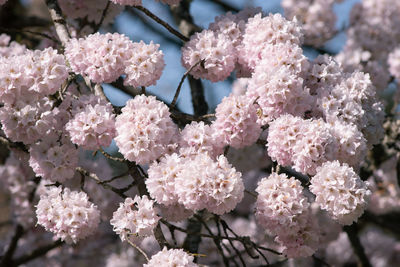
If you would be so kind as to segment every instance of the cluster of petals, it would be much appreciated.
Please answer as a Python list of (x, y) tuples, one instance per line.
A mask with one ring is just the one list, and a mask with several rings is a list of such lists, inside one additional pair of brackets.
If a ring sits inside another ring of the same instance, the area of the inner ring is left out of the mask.
[(126, 67), (125, 70), (126, 78), (123, 83), (134, 87), (155, 85), (157, 81), (161, 76), (165, 65), (163, 52), (159, 49), (159, 45), (152, 42), (149, 44), (145, 44), (142, 40), (138, 43), (133, 43), (132, 47), (128, 53), (129, 55), (127, 60), (125, 63)]
[(115, 136), (115, 116), (113, 112), (112, 104), (108, 103), (104, 105), (99, 104), (93, 105), (87, 105), (84, 110), (76, 114), (65, 126), (65, 128), (68, 132), (71, 138), (71, 142), (89, 150), (96, 150), (103, 146), (104, 147), (108, 147)]
[(261, 54), (264, 49), (272, 45), (288, 43), (300, 45), (302, 41), (303, 35), (302, 37), (301, 29), (296, 20), (288, 21), (279, 14), (271, 14), (263, 18), (261, 12), (253, 17), (248, 19), (242, 42), (238, 50), (238, 59), (239, 63), (246, 66), (250, 69), (254, 69), (261, 59), (262, 60)]
[(164, 246), (163, 250), (152, 256), (152, 257), (149, 262), (143, 265), (143, 267), (154, 267), (169, 266), (190, 267), (194, 267), (199, 266), (193, 262), (194, 258), (194, 257), (185, 252), (183, 249), (168, 249)]
[[(261, 8), (246, 8), (235, 14), (229, 12), (225, 14), (216, 17), (212, 23), (210, 24), (208, 29), (213, 31), (217, 33), (221, 33), (228, 37), (231, 42), (236, 50), (237, 50), (241, 43), (245, 30), (246, 24), (249, 18), (261, 12)], [(250, 70), (247, 67), (236, 62), (236, 77), (247, 77), (251, 76)]]
[(244, 186), (241, 177), (241, 173), (236, 171), (229, 163), (225, 157), (221, 155), (214, 161), (208, 154), (200, 153), (198, 155), (183, 161), (184, 166), (175, 180), (175, 191), (178, 198), (178, 202), (183, 205), (188, 209), (193, 210), (200, 210), (205, 208), (210, 212), (221, 215), (234, 209), (238, 203), (242, 200), (244, 192)]
[(96, 33), (83, 38), (76, 39), (72, 39), (65, 45), (65, 55), (73, 71), (82, 75), (88, 76), (94, 83), (111, 82), (115, 80), (124, 73), (125, 63), (129, 58), (130, 52), (133, 44), (129, 38), (123, 34), (113, 33), (115, 34), (108, 33), (104, 34)]
[(59, 90), (62, 84), (66, 79), (68, 75), (68, 70), (63, 56), (57, 53), (57, 51), (52, 48), (48, 48), (42, 51), (38, 50), (33, 51), (27, 50), (24, 54), (8, 57), (9, 58), (4, 57), (0, 58), (0, 102), (12, 104), (16, 100), (32, 99), (32, 95), (37, 95), (36, 98), (40, 98), (42, 96), (53, 94)]
[(259, 123), (263, 125), (284, 114), (290, 114), (299, 116), (303, 116), (306, 111), (311, 110), (313, 100), (311, 96), (308, 88), (304, 86), (304, 81), (303, 77), (309, 67), (309, 62), (303, 54), (301, 47), (296, 43), (289, 42), (283, 43), (279, 42), (267, 45), (258, 52), (259, 59), (254, 68), (254, 72), (248, 83), (246, 95), (256, 100), (260, 108), (259, 117)]
[(317, 106), (327, 122), (333, 122), (339, 119), (340, 120), (346, 123), (354, 123), (364, 135), (370, 147), (371, 146), (378, 143), (383, 136), (383, 130), (382, 125), (384, 118), (383, 104), (376, 99), (375, 88), (371, 82), (369, 74), (356, 71), (350, 74), (344, 74), (345, 78), (340, 83), (333, 87), (329, 88), (321, 88), (318, 92)]
[(258, 194), (256, 205), (256, 217), (258, 222), (261, 226), (272, 234), (276, 234), (283, 230), (287, 226), (289, 226), (296, 222), (292, 220), (307, 210), (309, 206), (307, 199), (303, 194), (303, 188), (298, 180), (292, 177), (289, 178), (286, 174), (278, 174), (274, 172), (269, 176), (261, 179), (257, 186), (256, 191)]
[(209, 154), (196, 151), (194, 154), (190, 155), (184, 153), (180, 155), (175, 154), (167, 155), (158, 163), (153, 163), (149, 169), (149, 178), (145, 181), (151, 197), (155, 198), (158, 203), (167, 205), (171, 205), (177, 202), (189, 210), (197, 210), (206, 209), (215, 214), (223, 214), (233, 210), (243, 197), (244, 187), (241, 177), (241, 173), (237, 172), (228, 162), (226, 158), (222, 155), (215, 160), (209, 156)]
[(95, 232), (100, 221), (100, 212), (94, 204), (90, 202), (88, 197), (85, 192), (72, 191), (67, 188), (62, 189), (61, 187), (49, 187), (43, 195), (41, 195), (39, 203), (37, 205), (36, 213), (38, 221), (37, 223), (42, 226), (48, 231), (54, 233), (56, 237), (68, 243), (76, 243), (78, 240), (83, 239)]
[(335, 144), (336, 150), (336, 154), (335, 158), (342, 163), (346, 163), (353, 167), (353, 168), (357, 169), (363, 161), (367, 151), (367, 142), (362, 133), (354, 124), (345, 123), (338, 120), (333, 123), (327, 125), (332, 136), (336, 139)]
[(153, 234), (153, 230), (156, 226), (160, 218), (158, 217), (154, 208), (154, 201), (150, 199), (146, 196), (135, 196), (135, 199), (130, 198), (126, 198), (124, 202), (120, 204), (118, 209), (113, 213), (113, 217), (110, 222), (113, 227), (114, 232), (116, 232), (120, 237), (122, 241), (128, 240), (132, 241), (139, 240), (144, 237), (149, 236)]
[(155, 85), (157, 80), (159, 79), (165, 66), (162, 52), (159, 48), (159, 44), (146, 44), (142, 41), (138, 43), (132, 42), (127, 36), (117, 33), (112, 34), (110, 33), (103, 34), (95, 33), (84, 38), (72, 39), (66, 44), (65, 55), (69, 62), (73, 71), (82, 75), (87, 76), (94, 82), (98, 83), (114, 81), (122, 75), (126, 75), (125, 84), (130, 85), (135, 87)]
[(235, 96), (231, 95), (224, 98), (220, 104), (216, 107), (216, 119), (211, 126), (214, 130), (214, 134), (218, 136), (222, 143), (239, 149), (251, 145), (257, 141), (261, 133), (261, 128), (257, 122), (258, 119), (256, 106), (253, 102), (252, 99), (245, 96)]
[(307, 89), (303, 87), (303, 79), (290, 71), (287, 67), (278, 68), (271, 72), (270, 62), (266, 60), (263, 61), (257, 66), (253, 76), (249, 81), (248, 88), (246, 95), (251, 98), (257, 101), (260, 110), (259, 115), (259, 124), (263, 125), (268, 123), (272, 120), (284, 114), (291, 114), (297, 116), (303, 116), (306, 111), (311, 109), (312, 105), (312, 98)]
[(3, 57), (7, 57), (20, 55), (26, 52), (26, 46), (14, 41), (11, 41), (11, 37), (9, 35), (2, 33), (4, 34), (0, 34), (0, 58)]
[(368, 187), (368, 183), (361, 180), (351, 167), (345, 163), (341, 164), (337, 161), (331, 161), (323, 164), (321, 167), (317, 168), (317, 174), (311, 179), (310, 191), (316, 195), (316, 203), (324, 210), (328, 211), (329, 214), (342, 225), (350, 225), (360, 217), (364, 211), (368, 202), (368, 198), (371, 193)]
[(175, 153), (170, 155), (166, 155), (158, 161), (154, 161), (150, 166), (148, 170), (148, 177), (145, 181), (146, 186), (150, 196), (158, 203), (162, 217), (170, 221), (181, 221), (189, 217), (193, 214), (193, 211), (186, 209), (183, 205), (178, 203), (178, 196), (175, 189), (176, 179), (180, 173), (185, 167), (184, 161), (187, 159)]
[(285, 16), (290, 19), (297, 18), (301, 24), (304, 35), (304, 43), (309, 45), (322, 46), (325, 42), (333, 37), (336, 32), (335, 30), (336, 16), (333, 9), (334, 0), (296, 0), (284, 0), (281, 4), (284, 10)]
[(343, 77), (343, 70), (341, 66), (335, 59), (328, 55), (319, 55), (310, 63), (306, 73), (305, 82), (304, 80), (305, 85), (309, 88), (312, 95), (316, 95), (318, 91), (324, 90), (328, 90), (327, 88), (333, 87), (342, 81)]
[(149, 166), (148, 173), (148, 177), (145, 181), (147, 189), (150, 195), (157, 203), (162, 204), (168, 206), (177, 203), (178, 199), (178, 196), (175, 191), (175, 186), (176, 180), (180, 173), (185, 167), (184, 163), (185, 159), (174, 152), (173, 154), (163, 156), (159, 161), (155, 161)]
[(45, 136), (57, 125), (56, 114), (55, 112), (57, 108), (53, 109), (54, 103), (46, 97), (41, 99), (32, 101), (26, 100), (18, 100), (13, 104), (6, 104), (0, 108), (0, 120), (2, 125), (2, 129), (7, 137), (16, 142), (22, 142), (26, 144), (32, 144)]
[(211, 127), (211, 126), (204, 123), (203, 121), (199, 122), (194, 121), (189, 124), (188, 123), (181, 132), (180, 139), (179, 143), (181, 148), (189, 148), (187, 147), (193, 148), (200, 152), (207, 152), (211, 156), (215, 157), (223, 153), (224, 144), (220, 144), (218, 136), (215, 133), (215, 127)]
[(387, 56), (388, 52), (381, 57), (375, 58), (373, 53), (361, 47), (357, 47), (355, 44), (351, 44), (344, 47), (343, 50), (336, 55), (335, 58), (342, 66), (345, 72), (350, 72), (358, 71), (368, 73), (370, 74), (370, 77), (373, 84), (380, 92), (386, 89), (391, 79), (387, 64)]
[(278, 242), (283, 248), (282, 253), (289, 258), (309, 257), (315, 253), (320, 247), (320, 240), (321, 236), (320, 231), (320, 227), (315, 217), (307, 210), (307, 211), (296, 217), (292, 220), (295, 222), (295, 226), (284, 230), (278, 234), (274, 241)]
[(75, 173), (75, 169), (78, 164), (78, 151), (74, 145), (66, 138), (61, 138), (60, 141), (58, 135), (53, 134), (47, 136), (47, 138), (35, 144), (31, 145), (29, 152), (30, 152), (30, 156), (29, 163), (36, 175), (41, 177), (46, 180), (53, 182), (62, 182), (73, 177)]
[[(62, 11), (65, 16), (71, 19), (85, 19), (89, 22), (98, 24), (102, 19), (104, 11), (109, 1), (110, 0), (87, 0), (83, 1), (79, 0), (59, 0), (58, 3)], [(104, 24), (110, 23), (114, 18), (117, 15), (122, 11), (122, 7), (114, 4), (111, 4), (108, 9), (103, 21)]]
[(181, 60), (183, 65), (187, 70), (191, 69), (191, 74), (196, 78), (203, 78), (215, 82), (225, 80), (235, 68), (236, 56), (236, 51), (230, 39), (225, 34), (212, 31), (213, 30), (203, 30), (202, 32), (193, 34), (190, 39), (182, 48), (182, 55)]
[(258, 184), (256, 191), (258, 194), (256, 205), (256, 218), (259, 224), (268, 232), (276, 237), (276, 241), (284, 247), (283, 253), (289, 257), (303, 257), (310, 256), (315, 252), (318, 247), (318, 228), (315, 221), (311, 218), (309, 210), (309, 204), (307, 199), (303, 193), (303, 188), (298, 180), (293, 177), (289, 178), (284, 174), (273, 173), (268, 177), (263, 178)]
[(8, 1), (6, 0), (0, 0), (0, 5), (2, 5), (6, 3)]
[(124, 107), (121, 114), (117, 116), (115, 125), (117, 132), (115, 140), (119, 150), (127, 160), (135, 161), (139, 164), (147, 164), (169, 151), (176, 141), (178, 129), (170, 117), (170, 113), (168, 107), (163, 102), (159, 101), (153, 96), (138, 95), (133, 99), (129, 100)]
[(290, 115), (283, 115), (269, 124), (268, 145), (268, 155), (279, 164), (286, 166), (292, 165), (295, 170), (303, 173), (314, 174), (317, 167), (327, 160), (335, 156), (334, 145), (334, 139), (325, 123), (321, 119), (317, 120), (305, 120), (301, 118)]

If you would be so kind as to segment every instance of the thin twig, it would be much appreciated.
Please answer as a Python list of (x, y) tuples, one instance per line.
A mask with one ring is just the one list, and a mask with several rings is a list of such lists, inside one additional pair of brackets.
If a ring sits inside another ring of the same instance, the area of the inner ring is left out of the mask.
[(127, 242), (132, 246), (138, 250), (145, 258), (147, 261), (148, 263), (149, 261), (149, 259), (146, 253), (138, 246), (132, 242), (128, 239), (127, 238)]
[(154, 14), (149, 10), (144, 7), (140, 6), (135, 6), (131, 8), (134, 8), (142, 12), (155, 21), (164, 27), (170, 32), (176, 36), (184, 42), (189, 41), (189, 38), (185, 36), (176, 30), (166, 22), (164, 21)]
[(91, 178), (96, 181), (97, 184), (99, 184), (106, 189), (108, 189), (112, 191), (117, 194), (124, 199), (128, 197), (124, 194), (123, 190), (116, 188), (107, 183), (102, 183), (102, 182), (96, 174), (88, 172), (88, 171), (80, 167), (77, 167), (76, 170), (77, 171), (86, 176)]
[(0, 262), (0, 266), (12, 266), (12, 258), (16, 249), (17, 248), (19, 239), (23, 236), (24, 232), (23, 228), (19, 223), (15, 228), (13, 236), (9, 245), (6, 251), (3, 255)]
[(362, 267), (372, 267), (371, 263), (370, 263), (368, 258), (365, 253), (365, 251), (362, 245), (358, 236), (358, 230), (357, 225), (358, 224), (354, 223), (352, 225), (348, 226), (344, 226), (343, 229), (347, 234), (354, 251), (357, 256)]
[(107, 4), (105, 8), (102, 13), (102, 16), (99, 22), (95, 27), (94, 30), (94, 32), (97, 32), (100, 28), (102, 24), (104, 21), (105, 17), (110, 5), (111, 1), (107, 1)]
[(12, 33), (17, 33), (26, 34), (26, 33), (43, 37), (51, 40), (58, 44), (61, 44), (60, 41), (53, 37), (44, 33), (36, 32), (28, 30), (22, 30), (11, 28), (6, 28), (0, 27), (0, 31)]
[(171, 108), (173, 109), (175, 107), (178, 97), (180, 93), (181, 88), (185, 79), (193, 69), (203, 61), (205, 60), (199, 60), (199, 61), (189, 68), (189, 70), (187, 70), (181, 78), (180, 82), (177, 88), (173, 99), (171, 103)]
[(126, 162), (126, 160), (122, 158), (116, 157), (114, 157), (109, 154), (101, 148), (99, 150), (106, 158), (119, 162)]
[(219, 5), (226, 11), (232, 11), (237, 12), (241, 11), (239, 9), (228, 4), (220, 0), (210, 0), (210, 1), (215, 3)]
[(13, 264), (16, 266), (18, 266), (32, 260), (42, 256), (44, 255), (51, 250), (58, 247), (63, 245), (65, 243), (59, 239), (60, 240), (58, 240), (51, 244), (45, 245), (34, 250), (13, 260)]

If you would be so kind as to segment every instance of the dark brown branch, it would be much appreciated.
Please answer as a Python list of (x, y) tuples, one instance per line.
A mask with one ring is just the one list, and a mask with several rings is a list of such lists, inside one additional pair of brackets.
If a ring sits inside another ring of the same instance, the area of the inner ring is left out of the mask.
[(164, 21), (154, 14), (149, 10), (141, 6), (135, 6), (130, 8), (134, 8), (142, 12), (155, 21), (161, 25), (184, 42), (189, 41), (189, 38), (185, 36), (176, 30), (166, 22)]
[(23, 255), (20, 257), (12, 261), (14, 266), (18, 266), (25, 263), (30, 261), (31, 260), (35, 259), (44, 255), (51, 250), (60, 246), (64, 244), (64, 242), (60, 240), (58, 240), (54, 242), (54, 243), (43, 246), (36, 249), (27, 254)]
[(24, 232), (24, 231), (23, 227), (19, 224), (15, 227), (14, 234), (8, 247), (6, 251), (2, 256), (0, 262), (0, 266), (4, 267), (8, 266), (12, 266), (13, 260), (12, 262), (12, 258), (17, 248), (19, 239), (23, 236)]
[(96, 174), (88, 172), (88, 171), (80, 167), (79, 167), (75, 170), (82, 174), (95, 180), (97, 184), (98, 184), (105, 188), (106, 189), (110, 190), (117, 194), (122, 198), (124, 199), (128, 197), (123, 193), (125, 192), (124, 189), (122, 189), (116, 188), (111, 185), (107, 183), (103, 183)]
[(40, 36), (49, 39), (58, 44), (60, 44), (60, 41), (53, 37), (47, 34), (42, 33), (38, 32), (36, 32), (28, 30), (20, 29), (10, 28), (6, 28), (0, 27), (0, 31), (6, 32), (9, 33), (18, 33), (22, 34), (26, 36), (26, 34), (30, 34)]
[(180, 82), (178, 86), (173, 99), (170, 105), (171, 108), (173, 109), (175, 107), (178, 97), (180, 93), (181, 88), (185, 79), (189, 74), (196, 66), (202, 62), (202, 60), (199, 60), (199, 61), (189, 68), (189, 70), (187, 70), (181, 78)]
[(189, 75), (189, 82), (191, 90), (192, 102), (195, 116), (201, 116), (207, 114), (208, 110), (208, 105), (205, 99), (204, 90), (203, 84), (202, 84), (201, 80), (193, 78), (193, 76)]
[(217, 4), (222, 7), (225, 11), (231, 11), (238, 12), (241, 11), (237, 8), (232, 6), (233, 5), (228, 4), (221, 0), (209, 0), (212, 2)]
[(107, 1), (107, 3), (105, 9), (103, 10), (101, 18), (99, 22), (94, 28), (94, 32), (97, 32), (100, 28), (103, 23), (104, 20), (107, 12), (109, 8), (111, 1)]
[(127, 9), (128, 12), (136, 17), (142, 22), (144, 26), (148, 28), (152, 31), (158, 35), (162, 37), (167, 41), (179, 46), (179, 47), (182, 46), (182, 43), (180, 39), (178, 39), (174, 38), (167, 33), (157, 27), (156, 27), (151, 23), (149, 23), (149, 18), (138, 11), (134, 9)]
[(362, 245), (358, 236), (358, 228), (356, 223), (351, 224), (353, 225), (348, 226), (344, 226), (343, 229), (347, 234), (354, 251), (358, 258), (360, 263), (360, 266), (365, 267), (372, 267), (365, 253), (365, 251)]

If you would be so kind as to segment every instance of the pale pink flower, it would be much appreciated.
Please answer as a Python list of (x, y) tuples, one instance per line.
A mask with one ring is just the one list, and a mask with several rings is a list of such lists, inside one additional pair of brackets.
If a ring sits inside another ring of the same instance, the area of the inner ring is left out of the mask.
[(100, 213), (96, 205), (90, 202), (85, 192), (71, 191), (67, 188), (62, 189), (61, 187), (49, 187), (46, 191), (40, 198), (36, 211), (38, 221), (37, 223), (42, 226), (48, 231), (54, 233), (56, 237), (68, 243), (75, 243), (81, 239), (83, 239), (95, 232), (100, 221)]

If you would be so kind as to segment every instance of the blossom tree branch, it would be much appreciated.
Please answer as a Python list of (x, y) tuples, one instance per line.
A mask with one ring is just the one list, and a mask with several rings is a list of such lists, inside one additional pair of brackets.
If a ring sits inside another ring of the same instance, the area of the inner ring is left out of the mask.
[(360, 266), (365, 267), (372, 267), (371, 263), (370, 263), (368, 258), (365, 253), (365, 251), (359, 239), (358, 234), (358, 228), (356, 223), (353, 224), (349, 226), (344, 226), (343, 229), (347, 234), (351, 244), (359, 260), (360, 264)]
[(176, 30), (166, 22), (164, 21), (154, 14), (149, 10), (142, 6), (135, 6), (131, 8), (134, 8), (142, 12), (155, 21), (161, 25), (165, 28), (170, 32), (176, 36), (180, 39), (185, 42), (189, 40), (190, 39)]

